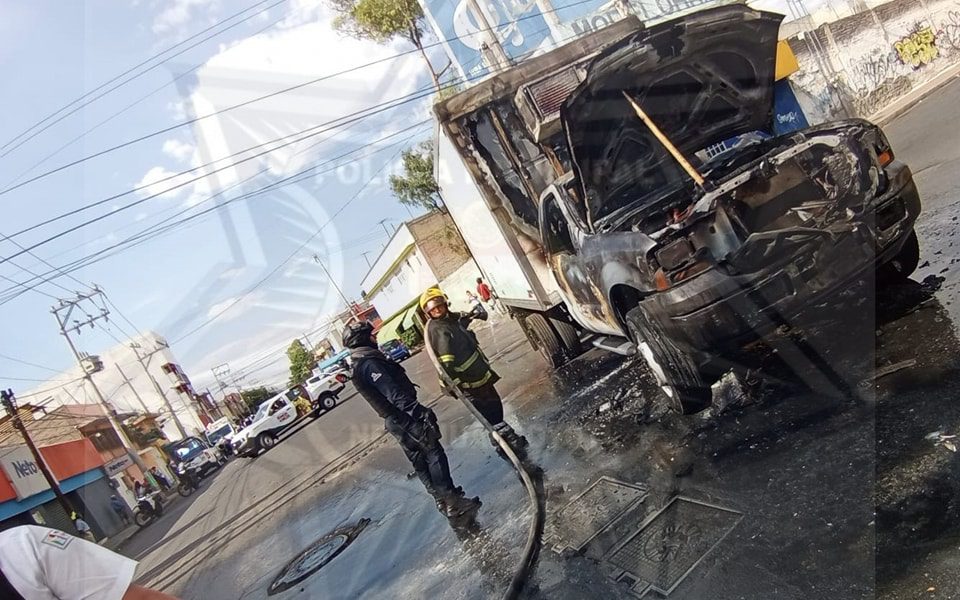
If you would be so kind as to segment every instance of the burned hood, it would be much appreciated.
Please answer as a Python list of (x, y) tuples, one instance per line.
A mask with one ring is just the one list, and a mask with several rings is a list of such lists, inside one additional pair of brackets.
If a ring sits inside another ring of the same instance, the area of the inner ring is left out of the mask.
[(654, 201), (663, 192), (692, 184), (684, 172), (638, 116), (622, 94), (627, 92), (676, 146), (689, 157), (693, 153), (742, 133), (772, 130), (774, 77), (779, 25), (783, 15), (753, 10), (741, 4), (700, 11), (647, 28), (603, 51), (589, 64), (584, 82), (564, 101), (561, 116), (574, 169), (583, 188), (588, 219), (594, 226), (627, 206)]

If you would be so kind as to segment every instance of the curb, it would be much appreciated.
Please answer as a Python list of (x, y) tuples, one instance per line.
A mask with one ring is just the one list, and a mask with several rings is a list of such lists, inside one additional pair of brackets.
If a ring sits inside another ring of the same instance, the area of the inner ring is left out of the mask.
[(898, 118), (911, 109), (919, 102), (951, 80), (960, 76), (960, 63), (950, 67), (931, 80), (915, 88), (889, 105), (879, 110), (867, 117), (867, 120), (883, 127)]

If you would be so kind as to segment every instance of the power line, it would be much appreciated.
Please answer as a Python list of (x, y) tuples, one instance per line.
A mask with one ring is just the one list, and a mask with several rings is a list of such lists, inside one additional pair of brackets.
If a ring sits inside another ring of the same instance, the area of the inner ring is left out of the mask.
[[(174, 130), (187, 125), (273, 97), (312, 85), (321, 81), (346, 74), (409, 54), (420, 50), (414, 49), (379, 59), (334, 73), (326, 75), (224, 108), (201, 116), (195, 117), (90, 154), (37, 175), (22, 182), (0, 190), (0, 195), (6, 194), (40, 179), (98, 157)], [(478, 30), (464, 36), (455, 36), (424, 46), (425, 49), (452, 41), (474, 36), (493, 29), (492, 27)], [(552, 12), (593, 1), (594, 0), (578, 0), (577, 2), (554, 8), (548, 12)], [(533, 18), (541, 17), (543, 10), (537, 13), (518, 18), (515, 22)]]
[[(326, 222), (322, 225), (295, 250), (275, 267), (269, 273), (218, 313), (207, 319), (202, 323), (188, 332), (176, 338), (173, 343), (177, 343), (190, 336), (207, 326), (248, 296), (269, 279), (298, 254), (314, 239), (344, 210), (355, 200), (359, 197), (369, 184), (373, 182), (379, 173), (379, 171), (373, 175), (332, 215), (328, 218)], [(402, 151), (402, 149), (385, 162), (381, 171)], [(408, 141), (415, 136), (411, 135), (404, 141)]]
[(0, 354), (0, 359), (3, 359), (18, 363), (37, 368), (57, 373), (61, 373), (63, 371), (27, 361), (3, 354)]
[[(332, 171), (395, 146), (393, 144), (380, 148), (357, 159), (335, 165), (317, 173), (316, 168), (326, 165), (409, 130), (429, 123), (428, 119), (387, 135), (333, 158), (311, 166), (289, 176), (252, 191), (230, 199), (219, 205), (211, 207), (193, 215), (168, 224), (159, 223), (149, 227), (117, 243), (62, 267), (60, 271), (71, 272), (98, 262), (129, 248), (146, 242), (185, 224), (192, 220), (213, 212), (235, 202), (260, 195), (284, 186), (300, 182), (316, 175)], [(23, 293), (22, 291), (0, 299), (0, 305), (10, 301)], [(195, 205), (182, 210), (168, 220), (180, 215), (198, 205)], [(207, 198), (203, 202), (213, 199), (226, 191), (225, 189)], [(9, 294), (14, 288), (8, 288), (0, 293)], [(104, 257), (108, 252), (120, 248), (115, 252)], [(239, 182), (232, 187), (244, 182)], [(54, 272), (50, 271), (46, 275)]]
[[(203, 67), (207, 62), (201, 62), (182, 72), (172, 79), (155, 88), (118, 111), (114, 112), (106, 118), (93, 125), (42, 158), (20, 173), (12, 180), (4, 184), (5, 188), (17, 183), (25, 176), (35, 170), (35, 169), (102, 126), (118, 117), (164, 89)], [(285, 15), (255, 32), (251, 36), (256, 36), (273, 27), (289, 16)]]
[[(161, 52), (154, 55), (132, 67), (110, 80), (87, 92), (33, 125), (4, 144), (0, 149), (0, 158), (4, 157), (41, 133), (93, 102), (135, 79), (208, 40), (239, 25), (263, 12), (285, 2), (287, 0), (278, 0), (269, 6), (183, 49), (100, 94), (86, 101), (81, 102), (86, 98), (128, 74), (172, 50), (184, 44), (250, 10), (269, 1), (262, 0), (255, 4), (227, 18), (220, 21)], [(78, 102), (82, 103), (11, 147), (19, 139), (41, 125)]]
[[(399, 107), (407, 103), (427, 97), (434, 92), (416, 93), (385, 102), (312, 127), (293, 134), (298, 135), (306, 133), (303, 137), (286, 142), (275, 147), (212, 170), (205, 174), (177, 184), (159, 192), (147, 195), (139, 200), (117, 208), (49, 237), (5, 258), (0, 259), (0, 264), (79, 229), (118, 213), (127, 210), (162, 195), (208, 177), (213, 174), (236, 166), (333, 129), (345, 126)], [(141, 186), (106, 198), (60, 215), (9, 235), (12, 238), (42, 226), (135, 192), (148, 186)], [(256, 145), (233, 154), (160, 180), (152, 185), (187, 174), (220, 161), (289, 137), (283, 137)]]

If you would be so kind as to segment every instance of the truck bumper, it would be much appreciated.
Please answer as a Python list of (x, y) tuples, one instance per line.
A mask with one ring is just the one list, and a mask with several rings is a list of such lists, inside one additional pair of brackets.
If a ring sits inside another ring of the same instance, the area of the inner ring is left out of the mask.
[(920, 199), (908, 167), (899, 162), (891, 165), (888, 190), (875, 202), (870, 219), (857, 224), (855, 229), (821, 241), (770, 268), (746, 275), (729, 275), (713, 268), (672, 289), (649, 296), (641, 304), (646, 314), (660, 323), (666, 335), (680, 345), (707, 354), (736, 350), (787, 323), (808, 308), (870, 273), (899, 253), (912, 231), (920, 210)]

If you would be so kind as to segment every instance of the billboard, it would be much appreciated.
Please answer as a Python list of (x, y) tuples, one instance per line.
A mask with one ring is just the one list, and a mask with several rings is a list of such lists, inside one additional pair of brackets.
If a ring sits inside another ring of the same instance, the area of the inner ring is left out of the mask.
[[(482, 58), (481, 49), (488, 36), (471, 6), (472, 0), (421, 0), (427, 20), (437, 37), (441, 40), (449, 59), (463, 79), (473, 79), (488, 73), (488, 66)], [(513, 60), (533, 54), (542, 47), (550, 47), (552, 42), (550, 29), (536, 2), (531, 0), (477, 0), (476, 5), (483, 9), (486, 19), (506, 53)]]
[(540, 54), (579, 37), (612, 24), (627, 14), (635, 14), (645, 23), (655, 22), (711, 5), (731, 2), (727, 0), (454, 0), (420, 0), (427, 20), (450, 60), (463, 79), (473, 80), (487, 74), (490, 66), (481, 53), (482, 44), (489, 39), (490, 33), (485, 31), (474, 11), (474, 5), (479, 7), (507, 56), (515, 63), (536, 54)]

